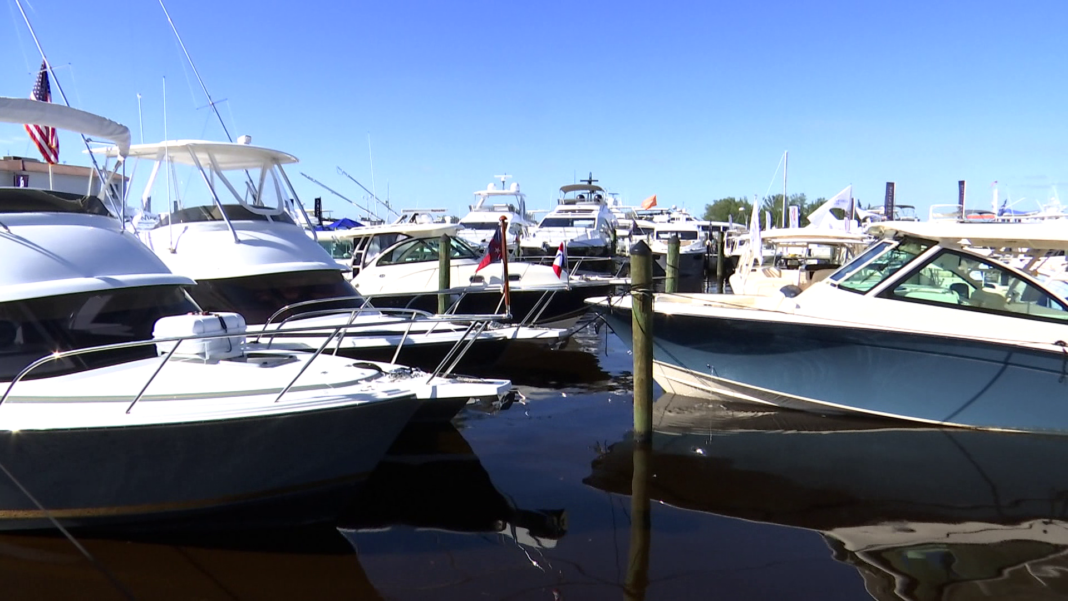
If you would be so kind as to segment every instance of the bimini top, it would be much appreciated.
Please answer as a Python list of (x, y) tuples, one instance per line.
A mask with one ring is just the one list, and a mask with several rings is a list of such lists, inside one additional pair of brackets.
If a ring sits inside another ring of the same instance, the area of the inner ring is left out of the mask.
[(761, 239), (782, 244), (796, 243), (801, 244), (856, 244), (868, 242), (870, 237), (866, 234), (835, 230), (811, 228), (782, 228), (761, 231)]
[(868, 227), (868, 232), (877, 237), (891, 237), (897, 235), (905, 235), (952, 245), (995, 248), (1022, 248), (1040, 250), (1068, 250), (1068, 232), (1063, 223), (1051, 222), (1021, 223), (1011, 223), (923, 222), (881, 222)]
[(573, 184), (569, 185), (565, 185), (560, 188), (560, 193), (565, 194), (575, 192), (587, 191), (592, 192), (604, 192), (603, 188), (599, 186), (590, 184)]
[(108, 156), (126, 156), (129, 151), (131, 139), (129, 129), (125, 126), (100, 116), (58, 104), (42, 102), (29, 99), (0, 97), (0, 122), (43, 125), (76, 132), (91, 137), (100, 137), (115, 144), (115, 152)]
[[(129, 147), (128, 156), (147, 160), (162, 161), (169, 153), (169, 161), (181, 165), (196, 165), (192, 158), (194, 155), (203, 168), (211, 169), (213, 160), (217, 170), (221, 171), (247, 169), (257, 169), (266, 164), (290, 164), (299, 162), (297, 158), (287, 153), (262, 147), (236, 143), (195, 140), (172, 140), (150, 144), (140, 144)], [(118, 149), (111, 147), (102, 149), (94, 149), (94, 153), (100, 153), (114, 157)]]

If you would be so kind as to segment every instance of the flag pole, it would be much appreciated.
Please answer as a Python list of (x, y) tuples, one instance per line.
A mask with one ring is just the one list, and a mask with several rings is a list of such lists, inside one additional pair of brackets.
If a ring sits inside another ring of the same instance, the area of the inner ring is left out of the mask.
[(503, 215), (500, 218), (501, 246), (502, 274), (503, 274), (502, 281), (505, 307), (507, 315), (511, 316), (510, 301), (510, 289), (508, 273), (508, 253), (507, 230), (507, 217)]

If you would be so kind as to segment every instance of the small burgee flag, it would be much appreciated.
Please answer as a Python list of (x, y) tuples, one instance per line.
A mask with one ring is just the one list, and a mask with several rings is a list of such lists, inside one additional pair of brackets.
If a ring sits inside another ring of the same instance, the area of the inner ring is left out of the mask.
[(657, 196), (654, 194), (643, 201), (641, 205), (642, 209), (649, 209), (653, 207), (657, 206)]
[(497, 228), (487, 247), (486, 255), (483, 257), (475, 271), (476, 273), (490, 264), (497, 261), (501, 260), (502, 254), (501, 229)]
[[(59, 145), (57, 133), (54, 127), (26, 124), (24, 127), (44, 159), (49, 164), (56, 164), (58, 160)], [(30, 95), (31, 99), (42, 102), (51, 102), (51, 94), (47, 68), (47, 64), (43, 60), (37, 79)]]
[(552, 266), (555, 275), (559, 278), (561, 277), (562, 273), (566, 271), (567, 262), (566, 247), (565, 243), (561, 242), (554, 260)]

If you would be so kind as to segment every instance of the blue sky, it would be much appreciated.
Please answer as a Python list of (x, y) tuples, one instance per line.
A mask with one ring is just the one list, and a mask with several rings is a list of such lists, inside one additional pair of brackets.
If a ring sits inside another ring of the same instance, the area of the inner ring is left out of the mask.
[[(667, 3), (587, 2), (328, 2), (184, 0), (167, 6), (209, 90), (234, 134), (251, 134), (254, 143), (290, 152), (302, 161), (288, 171), (306, 205), (321, 194), (326, 207), (354, 217), (356, 210), (299, 177), (301, 170), (358, 201), (363, 192), (335, 172), (339, 165), (370, 188), (369, 133), (377, 194), (405, 207), (444, 207), (459, 213), (496, 173), (510, 173), (527, 194), (531, 208), (547, 209), (558, 187), (590, 173), (634, 205), (655, 192), (661, 205), (676, 204), (698, 212), (713, 198), (781, 192), (782, 174), (775, 172), (784, 150), (789, 150), (788, 192), (829, 197), (851, 183), (862, 202), (881, 204), (886, 181), (896, 181), (899, 204), (955, 203), (957, 179), (967, 179), (969, 207), (989, 208), (993, 180), (1023, 208), (1034, 208), (1066, 183), (1066, 65), (1059, 37), (1068, 17), (1067, 2), (701, 2)], [(72, 105), (123, 122), (139, 139), (137, 93), (142, 94), (145, 140), (163, 139), (162, 78), (167, 77), (167, 119), (170, 138), (223, 138), (157, 2), (121, 0), (103, 6), (90, 2), (34, 0), (23, 2)], [(0, 95), (26, 96), (40, 60), (12, 0), (4, 0), (0, 20)], [(20, 127), (0, 124), (0, 153), (33, 156)], [(61, 136), (61, 160), (84, 165), (79, 139)]]

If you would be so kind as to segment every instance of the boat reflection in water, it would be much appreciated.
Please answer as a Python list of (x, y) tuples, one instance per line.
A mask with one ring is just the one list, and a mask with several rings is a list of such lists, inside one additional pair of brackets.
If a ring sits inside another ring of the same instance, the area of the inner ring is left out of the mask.
[(517, 543), (540, 548), (551, 548), (566, 532), (566, 514), (564, 510), (527, 510), (517, 508), (496, 488), (474, 452), (458, 430), (450, 423), (414, 424), (403, 432), (360, 492), (359, 499), (339, 521), (338, 528), (355, 546), (357, 534), (385, 530), (396, 526), (471, 534), (500, 534), (514, 539)]
[[(892, 422), (829, 418), (788, 411), (744, 412), (726, 403), (666, 395), (654, 404), (654, 438), (647, 468), (652, 477), (647, 480), (649, 497), (677, 507), (756, 521), (821, 531), (835, 560), (854, 566), (862, 576), (869, 594), (878, 599), (1058, 598), (1068, 593), (1068, 471), (1068, 437), (925, 428), (902, 428)], [(586, 484), (613, 493), (630, 494), (634, 445), (629, 439), (613, 444), (594, 463)]]

